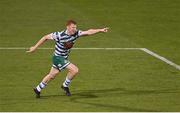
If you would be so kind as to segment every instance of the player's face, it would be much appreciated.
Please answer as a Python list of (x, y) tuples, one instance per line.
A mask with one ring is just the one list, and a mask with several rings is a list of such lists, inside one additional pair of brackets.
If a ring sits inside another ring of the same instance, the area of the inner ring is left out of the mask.
[(70, 35), (76, 34), (75, 33), (77, 30), (77, 26), (75, 24), (71, 24), (67, 26), (67, 30)]

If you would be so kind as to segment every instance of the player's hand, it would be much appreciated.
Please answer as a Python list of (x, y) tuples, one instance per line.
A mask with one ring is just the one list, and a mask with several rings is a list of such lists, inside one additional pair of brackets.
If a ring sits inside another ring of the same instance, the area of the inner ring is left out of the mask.
[(28, 51), (25, 52), (30, 53), (31, 53), (35, 51), (36, 49), (36, 47), (32, 46), (33, 47), (30, 47)]
[(101, 32), (108, 32), (109, 27), (108, 29), (108, 27), (101, 29)]

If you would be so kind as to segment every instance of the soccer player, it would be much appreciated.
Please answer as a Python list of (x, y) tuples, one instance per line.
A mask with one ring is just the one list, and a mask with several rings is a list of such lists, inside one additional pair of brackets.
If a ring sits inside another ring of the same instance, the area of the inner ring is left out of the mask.
[(86, 31), (77, 30), (77, 23), (73, 20), (68, 20), (66, 24), (66, 29), (60, 32), (56, 32), (46, 35), (39, 40), (34, 46), (30, 47), (28, 51), (26, 52), (30, 53), (34, 52), (37, 48), (45, 42), (49, 40), (54, 40), (55, 42), (55, 49), (54, 54), (52, 60), (52, 66), (50, 71), (43, 79), (36, 88), (33, 89), (36, 96), (36, 98), (40, 98), (40, 94), (41, 90), (47, 86), (48, 82), (49, 82), (56, 77), (58, 73), (62, 71), (63, 69), (67, 69), (68, 71), (66, 78), (64, 82), (61, 87), (64, 91), (67, 96), (71, 96), (70, 90), (69, 90), (68, 86), (69, 86), (71, 82), (77, 74), (79, 69), (78, 68), (77, 66), (72, 63), (68, 60), (68, 56), (70, 52), (70, 50), (73, 46), (76, 40), (77, 39), (82, 36), (92, 35), (100, 32), (104, 33), (108, 31), (108, 28), (96, 29), (90, 29)]

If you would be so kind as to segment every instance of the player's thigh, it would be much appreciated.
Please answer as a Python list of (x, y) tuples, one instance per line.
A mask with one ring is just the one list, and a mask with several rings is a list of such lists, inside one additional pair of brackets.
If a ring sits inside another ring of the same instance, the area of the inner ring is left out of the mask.
[(78, 73), (79, 70), (77, 66), (71, 63), (66, 67), (67, 70), (71, 72)]
[(59, 72), (59, 70), (53, 67), (50, 69), (49, 75), (54, 76), (56, 76)]

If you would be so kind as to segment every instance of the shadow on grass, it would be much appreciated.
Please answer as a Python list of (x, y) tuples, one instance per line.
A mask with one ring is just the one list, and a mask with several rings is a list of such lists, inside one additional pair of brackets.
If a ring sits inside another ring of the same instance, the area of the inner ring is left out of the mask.
[(110, 103), (98, 103), (97, 101), (93, 102), (95, 103), (86, 101), (81, 101), (81, 99), (95, 98), (102, 97), (116, 97), (124, 95), (143, 95), (156, 94), (173, 93), (179, 93), (179, 90), (175, 89), (171, 89), (155, 90), (129, 90), (122, 88), (112, 88), (114, 89), (109, 89), (93, 90), (80, 90), (76, 93), (73, 94), (70, 100), (73, 102), (78, 103), (84, 104), (91, 105), (98, 107), (103, 107), (112, 109), (112, 111), (120, 110), (127, 111), (137, 111), (142, 112), (140, 111), (155, 112), (159, 110), (142, 109), (135, 108), (123, 106), (117, 105), (113, 105)]
[[(72, 92), (72, 96), (70, 97), (69, 98), (71, 102), (76, 103), (85, 104), (94, 106), (99, 107), (103, 107), (108, 108), (113, 110), (111, 111), (118, 111), (116, 110), (123, 111), (137, 111), (142, 112), (140, 111), (155, 112), (159, 110), (142, 109), (135, 108), (123, 106), (117, 105), (113, 105), (110, 103), (98, 103), (97, 100), (94, 102), (89, 102), (88, 99), (93, 99), (105, 97), (117, 97), (127, 95), (143, 95), (158, 94), (175, 93), (179, 93), (180, 91), (178, 89), (174, 89), (150, 90), (128, 90), (124, 88), (113, 88), (111, 89), (89, 90), (78, 90), (74, 92)], [(66, 96), (62, 94), (63, 95), (52, 95), (42, 96), (41, 99), (54, 98), (59, 97), (63, 98), (67, 98)]]
[[(178, 89), (165, 89), (147, 90), (130, 90), (123, 88), (113, 88), (111, 89), (103, 89), (97, 90), (99, 89), (89, 90), (79, 90), (72, 92), (72, 96), (70, 97), (64, 96), (66, 95), (61, 92), (63, 94), (51, 95), (41, 96), (40, 100), (48, 99), (52, 98), (55, 99), (59, 99), (64, 98), (69, 100), (74, 103), (77, 103), (85, 105), (89, 105), (94, 106), (100, 108), (106, 108), (112, 111), (155, 111), (153, 112), (158, 111), (160, 110), (155, 110), (143, 108), (133, 108), (133, 106), (128, 106), (114, 105), (113, 103), (105, 101), (104, 103), (100, 102), (98, 102), (98, 98), (108, 97), (107, 98), (113, 97), (117, 98), (122, 96), (126, 96), (131, 95), (129, 96), (136, 95), (149, 95), (154, 94), (152, 95), (161, 94), (166, 94), (171, 93), (169, 94), (176, 93), (180, 93), (180, 90)], [(0, 103), (0, 105), (9, 105), (18, 104), (13, 102), (11, 102), (13, 103), (6, 102), (8, 103)], [(32, 103), (37, 102), (31, 99), (33, 98), (31, 97), (29, 97), (28, 100), (31, 100), (30, 102), (24, 102), (27, 103)], [(124, 103), (118, 102), (122, 104)], [(95, 101), (92, 100), (95, 99)], [(28, 98), (23, 98), (26, 99)], [(36, 100), (38, 101), (39, 99)], [(90, 100), (92, 101), (89, 101)]]

